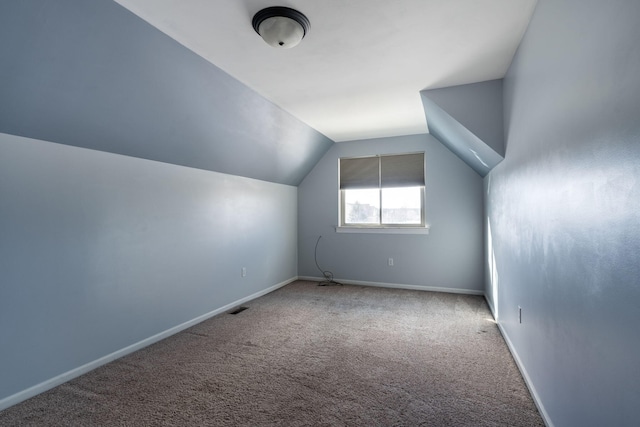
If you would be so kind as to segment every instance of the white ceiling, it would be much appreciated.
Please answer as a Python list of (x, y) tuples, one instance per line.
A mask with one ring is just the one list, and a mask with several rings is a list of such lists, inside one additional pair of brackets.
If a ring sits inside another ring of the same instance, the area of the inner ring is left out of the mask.
[[(419, 93), (420, 90), (498, 79), (504, 76), (530, 19), (537, 0), (190, 0), (115, 0), (148, 22), (325, 135), (336, 141), (421, 133), (428, 132)], [(273, 49), (252, 30), (251, 19), (256, 12), (267, 6), (288, 6), (303, 12), (311, 22), (311, 29), (300, 45), (291, 49)]]

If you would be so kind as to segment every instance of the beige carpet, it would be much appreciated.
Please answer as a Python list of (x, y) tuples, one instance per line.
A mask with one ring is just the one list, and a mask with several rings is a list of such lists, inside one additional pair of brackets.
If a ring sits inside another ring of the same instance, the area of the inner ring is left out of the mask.
[(190, 329), (98, 369), (0, 413), (0, 426), (142, 426), (146, 425), (197, 426), (538, 426), (544, 425), (482, 297), (353, 286), (317, 287), (314, 283), (299, 281), (246, 304), (250, 308), (236, 315), (221, 314)]

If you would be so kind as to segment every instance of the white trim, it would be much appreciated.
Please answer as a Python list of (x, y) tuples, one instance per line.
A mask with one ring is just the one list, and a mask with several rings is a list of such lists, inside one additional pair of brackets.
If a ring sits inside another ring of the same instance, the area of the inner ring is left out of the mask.
[[(416, 285), (402, 284), (377, 282), (373, 282), (353, 280), (335, 278), (334, 280), (343, 284), (378, 287), (399, 289), (414, 290), (437, 292), (452, 293), (458, 294), (477, 295), (481, 296), (485, 294), (483, 290), (477, 290), (458, 288), (437, 287)], [(319, 281), (327, 280), (322, 277), (306, 276), (300, 276), (298, 280)]]
[(429, 234), (430, 226), (410, 227), (367, 227), (361, 226), (357, 227), (341, 226), (336, 226), (335, 229), (336, 233), (360, 233), (383, 234), (415, 234), (413, 235)]
[(14, 394), (0, 400), (0, 411), (44, 392), (73, 379), (110, 362), (148, 346), (197, 324), (237, 306), (241, 304), (269, 293), (297, 280), (297, 276), (235, 301), (224, 306), (190, 320), (128, 346), (47, 380)]
[(547, 427), (555, 427), (545, 409), (533, 384), (521, 360), (512, 343), (501, 324), (502, 323), (497, 322), (498, 327), (507, 345), (507, 346), (511, 353), (530, 393), (543, 421)]

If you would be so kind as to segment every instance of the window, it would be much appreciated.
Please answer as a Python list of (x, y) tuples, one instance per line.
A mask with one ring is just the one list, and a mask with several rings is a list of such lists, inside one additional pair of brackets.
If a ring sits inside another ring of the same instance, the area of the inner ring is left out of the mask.
[(388, 155), (354, 158), (340, 158), (339, 163), (340, 212), (340, 227), (361, 227), (366, 228), (405, 227), (409, 228), (425, 227), (424, 198), (425, 175), (424, 170), (424, 153)]

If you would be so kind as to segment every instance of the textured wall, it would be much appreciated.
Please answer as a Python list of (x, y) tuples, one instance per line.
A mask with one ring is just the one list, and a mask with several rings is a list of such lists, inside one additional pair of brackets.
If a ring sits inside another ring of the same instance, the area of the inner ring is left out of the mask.
[[(511, 342), (551, 423), (557, 426), (636, 426), (640, 415), (640, 331), (640, 78), (640, 24), (640, 1), (616, 1), (540, 0), (529, 28), (504, 81), (505, 107), (506, 157), (485, 180), (488, 219), (489, 261), (487, 289), (503, 329)], [(518, 306), (522, 306), (522, 323), (518, 323)]]
[[(482, 178), (431, 135), (417, 135), (347, 142), (335, 144), (298, 187), (299, 209), (299, 275), (321, 277), (314, 263), (314, 249), (317, 238), (322, 235), (318, 250), (318, 258), (322, 268), (332, 271), (338, 279), (468, 290), (482, 290), (483, 259), (482, 234)], [(391, 153), (426, 151), (426, 221), (431, 227), (429, 235), (345, 234), (334, 232), (338, 222), (338, 161), (339, 157), (352, 157)], [(394, 267), (387, 266), (388, 257), (394, 258)]]
[(298, 184), (333, 142), (128, 11), (113, 1), (46, 0), (0, 1), (0, 132), (204, 169), (291, 185)]
[[(294, 187), (63, 145), (0, 134), (0, 407), (4, 398), (238, 300), (295, 277), (297, 256), (296, 221), (297, 191)], [(241, 267), (247, 267), (247, 277), (241, 278)]]

